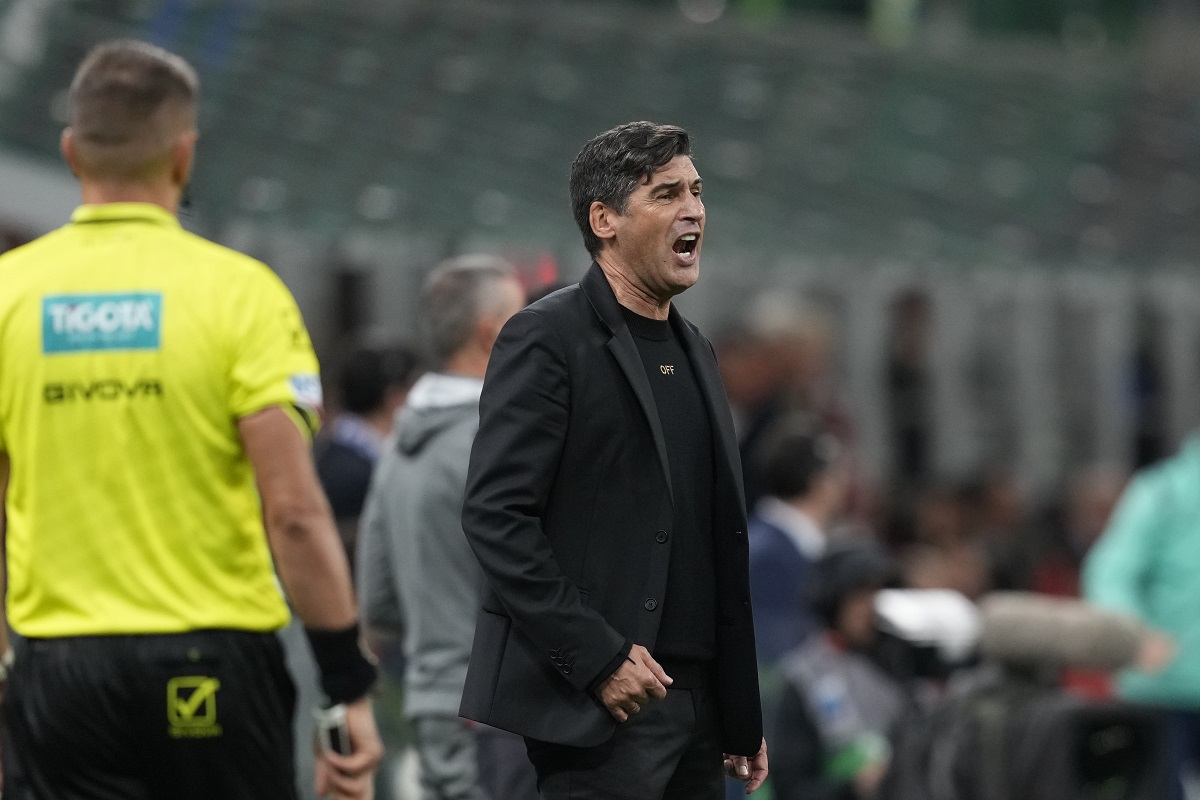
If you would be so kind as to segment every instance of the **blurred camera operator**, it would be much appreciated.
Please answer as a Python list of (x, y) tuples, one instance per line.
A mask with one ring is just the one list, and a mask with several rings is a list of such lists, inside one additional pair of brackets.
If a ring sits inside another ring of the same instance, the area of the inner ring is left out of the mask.
[(889, 733), (910, 706), (901, 685), (871, 658), (879, 636), (875, 624), (875, 595), (895, 581), (897, 570), (889, 556), (871, 539), (858, 536), (834, 541), (816, 567), (812, 599), (823, 629), (786, 657), (781, 664), (786, 683), (779, 706), (774, 736), (779, 765), (773, 771), (773, 787), (777, 800), (863, 800), (874, 796), (887, 770), (890, 754)]

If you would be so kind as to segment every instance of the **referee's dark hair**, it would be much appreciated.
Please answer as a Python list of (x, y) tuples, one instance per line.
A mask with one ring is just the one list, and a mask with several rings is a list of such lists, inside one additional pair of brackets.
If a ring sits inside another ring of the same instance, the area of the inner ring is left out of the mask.
[(76, 72), (68, 93), (68, 126), (63, 139), (70, 138), (74, 167), (93, 178), (136, 182), (151, 177), (170, 166), (179, 135), (191, 133), (194, 142), (199, 81), (196, 71), (182, 58), (159, 47), (137, 40), (118, 40), (100, 44), (88, 54)]
[(585, 144), (572, 163), (569, 189), (574, 218), (582, 234), (587, 252), (594, 257), (600, 252), (601, 241), (592, 230), (590, 216), (593, 203), (600, 202), (622, 215), (626, 213), (630, 196), (639, 184), (649, 181), (656, 170), (664, 166), (677, 156), (691, 154), (690, 135), (680, 127), (641, 121), (627, 123), (600, 134)]
[(834, 436), (803, 419), (786, 419), (769, 432), (758, 452), (757, 462), (760, 484), (765, 494), (785, 500), (791, 500), (802, 497), (809, 493), (818, 479), (832, 468), (840, 456), (841, 447)]
[(356, 347), (346, 358), (340, 370), (339, 390), (341, 403), (344, 410), (361, 416), (379, 410), (385, 402), (388, 390), (393, 388), (406, 389), (412, 386), (423, 370), (422, 360), (419, 353), (413, 347), (402, 344), (376, 345), (367, 344)]

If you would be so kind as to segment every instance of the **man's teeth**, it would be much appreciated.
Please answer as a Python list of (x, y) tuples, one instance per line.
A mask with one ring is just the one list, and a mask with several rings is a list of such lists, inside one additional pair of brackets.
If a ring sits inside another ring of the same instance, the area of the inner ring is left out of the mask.
[(684, 241), (695, 241), (697, 238), (697, 236), (693, 234), (689, 234), (680, 238)]

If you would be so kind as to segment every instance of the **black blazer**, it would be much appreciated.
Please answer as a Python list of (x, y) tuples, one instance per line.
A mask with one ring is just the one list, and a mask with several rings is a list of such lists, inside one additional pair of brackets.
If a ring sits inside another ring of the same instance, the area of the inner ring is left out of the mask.
[[(600, 745), (614, 733), (616, 722), (590, 691), (631, 640), (654, 652), (671, 551), (666, 533), (672, 529), (673, 502), (665, 442), (649, 381), (614, 294), (595, 263), (580, 283), (548, 296), (514, 316), (501, 331), (492, 352), (480, 404), (480, 424), (471, 457), (463, 513), (463, 528), (487, 578), (460, 713), (465, 717), (540, 740), (576, 746)], [(672, 307), (670, 318), (699, 379), (714, 428), (716, 485), (696, 489), (714, 492), (714, 553), (717, 572), (717, 675), (725, 752), (753, 756), (761, 744), (762, 726), (749, 590), (747, 529), (737, 443), (728, 404), (710, 343)]]

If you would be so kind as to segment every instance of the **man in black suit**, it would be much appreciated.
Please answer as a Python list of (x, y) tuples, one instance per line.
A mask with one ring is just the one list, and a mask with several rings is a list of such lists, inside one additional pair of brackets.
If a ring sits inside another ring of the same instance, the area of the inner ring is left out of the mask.
[(581, 283), (554, 293), (511, 318), (496, 341), (484, 386), (463, 511), (463, 527), (487, 579), (461, 710), (463, 716), (524, 735), (544, 799), (715, 800), (724, 796), (722, 770), (747, 782), (747, 794), (760, 786), (767, 775), (749, 592), (745, 510), (736, 438), (711, 345), (670, 303), (697, 280), (705, 220), (700, 178), (690, 158), (689, 134), (678, 128), (637, 121), (589, 140), (572, 164), (571, 195), (575, 217), (594, 262)]

